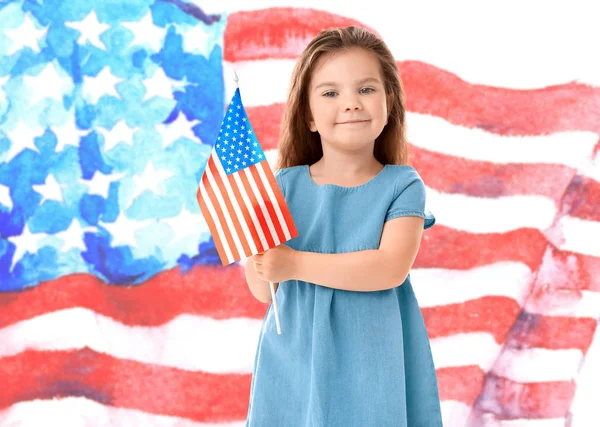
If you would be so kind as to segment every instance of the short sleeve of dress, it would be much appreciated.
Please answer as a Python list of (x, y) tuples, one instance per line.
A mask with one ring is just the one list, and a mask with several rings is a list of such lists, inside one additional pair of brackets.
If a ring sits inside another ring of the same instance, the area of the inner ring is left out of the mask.
[(285, 196), (286, 198), (283, 176), (285, 175), (286, 169), (279, 169), (274, 172), (275, 179), (285, 199)]
[(427, 208), (426, 197), (426, 188), (423, 181), (417, 171), (413, 167), (402, 168), (400, 175), (395, 183), (394, 196), (385, 218), (386, 221), (402, 216), (417, 216), (425, 218), (424, 229), (428, 229), (435, 224), (435, 218), (432, 212)]

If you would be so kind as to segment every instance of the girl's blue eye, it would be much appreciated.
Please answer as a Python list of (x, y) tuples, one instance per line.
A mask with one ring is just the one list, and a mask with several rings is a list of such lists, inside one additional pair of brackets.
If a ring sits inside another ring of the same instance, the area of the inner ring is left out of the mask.
[(332, 91), (329, 91), (325, 93), (324, 92), (323, 96), (328, 97), (334, 97), (332, 96), (336, 94), (336, 93)]
[(374, 89), (372, 88), (362, 88), (361, 91), (367, 91), (365, 92), (361, 92), (364, 93), (370, 93), (374, 91)]

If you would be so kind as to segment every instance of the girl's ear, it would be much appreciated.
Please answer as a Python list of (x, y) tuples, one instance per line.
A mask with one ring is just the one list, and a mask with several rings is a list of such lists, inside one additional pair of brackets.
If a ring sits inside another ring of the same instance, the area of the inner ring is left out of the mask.
[(317, 129), (313, 118), (311, 113), (309, 111), (308, 118), (308, 126), (311, 132), (317, 132)]

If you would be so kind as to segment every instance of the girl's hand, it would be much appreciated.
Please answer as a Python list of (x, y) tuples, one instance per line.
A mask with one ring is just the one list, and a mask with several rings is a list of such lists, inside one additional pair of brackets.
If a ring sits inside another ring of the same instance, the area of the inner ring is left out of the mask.
[(297, 266), (297, 259), (300, 252), (295, 250), (284, 244), (282, 244), (273, 248), (269, 249), (263, 253), (254, 255), (251, 257), (254, 263), (255, 270), (259, 278), (265, 281), (274, 282), (281, 282), (294, 279)]

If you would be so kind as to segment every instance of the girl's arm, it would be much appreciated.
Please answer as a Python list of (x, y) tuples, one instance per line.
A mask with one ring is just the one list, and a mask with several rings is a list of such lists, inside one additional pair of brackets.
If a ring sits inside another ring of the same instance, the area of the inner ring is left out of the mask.
[(301, 251), (297, 253), (295, 278), (327, 287), (351, 291), (359, 291), (366, 292), (390, 289), (401, 285), (407, 277), (418, 252), (424, 227), (424, 219), (420, 217), (407, 216), (393, 219), (386, 222), (383, 229), (379, 249), (336, 254), (326, 254)]
[[(272, 301), (269, 282), (261, 279), (257, 276), (254, 266), (254, 262), (251, 257), (246, 261), (245, 270), (245, 276), (250, 290), (254, 297), (259, 301), (263, 303), (268, 303)], [(274, 288), (276, 293), (278, 287), (278, 283), (274, 283)]]

